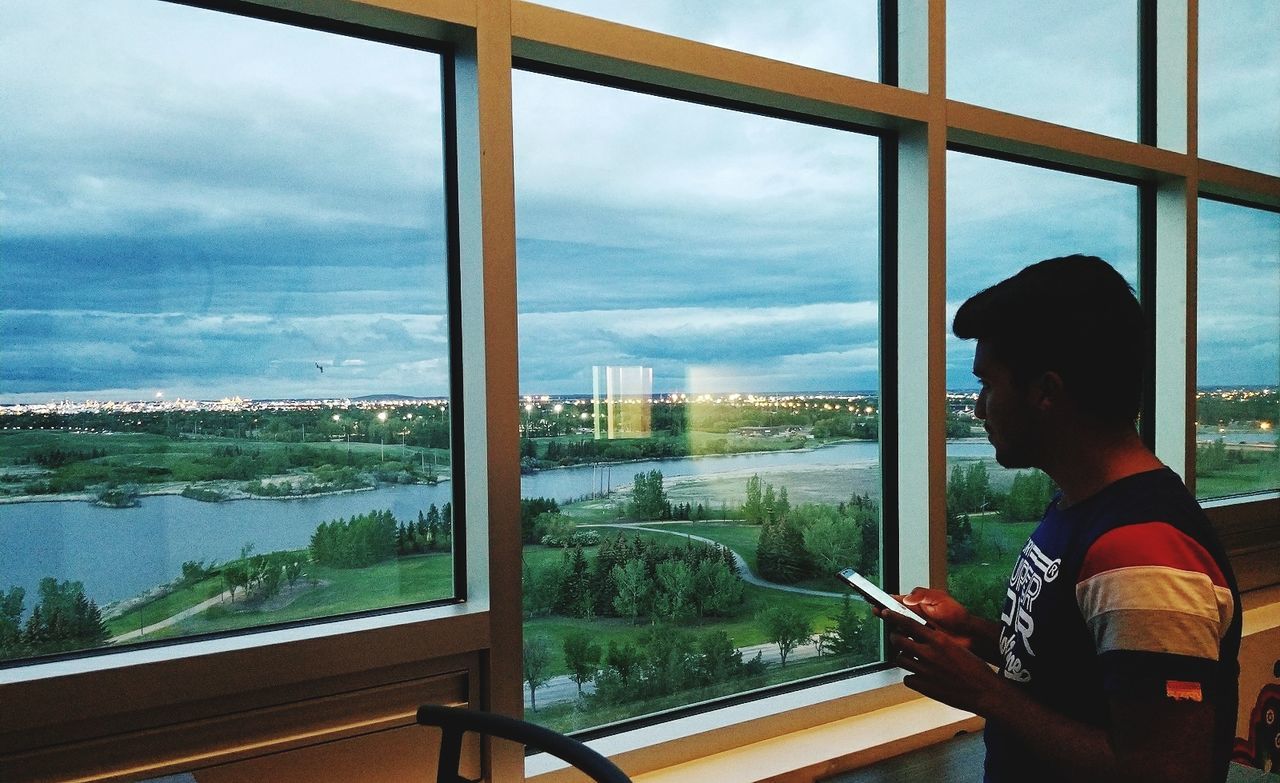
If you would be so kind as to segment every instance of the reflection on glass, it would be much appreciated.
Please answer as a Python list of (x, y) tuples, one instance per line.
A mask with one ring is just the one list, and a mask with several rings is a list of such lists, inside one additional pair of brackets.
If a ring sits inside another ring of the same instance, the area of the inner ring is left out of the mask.
[(641, 3), (624, 0), (545, 0), (540, 4), (762, 56), (868, 80), (878, 80), (879, 34), (878, 3), (871, 0), (825, 0), (796, 3), (779, 3), (766, 0), (742, 0), (690, 3), (673, 0), (647, 0)]
[(1199, 4), (1199, 154), (1204, 158), (1280, 176), (1280, 48), (1274, 43), (1280, 26), (1280, 5), (1270, 0), (1203, 0)]
[(1203, 199), (1199, 203), (1197, 298), (1197, 413), (1196, 492), (1199, 497), (1218, 497), (1280, 488), (1280, 336), (1280, 215)]
[[(949, 319), (968, 297), (1039, 260), (1077, 253), (1099, 256), (1109, 261), (1136, 288), (1137, 274), (1137, 196), (1135, 187), (954, 152), (948, 154), (947, 228), (948, 232), (947, 293)], [(1012, 470), (1000, 467), (974, 413), (978, 386), (971, 372), (974, 345), (947, 335), (948, 412), (947, 443), (949, 477), (947, 491), (949, 586), (963, 603), (986, 617), (998, 619), (1009, 574), (1019, 550), (1038, 521), (1056, 489), (1047, 475), (1038, 470)]]
[(449, 416), (438, 57), (169, 4), (119, 0), (107, 3), (7, 4), (0, 14), (0, 91), (7, 95), (0, 173), (0, 273), (0, 528), (0, 657), (12, 658), (127, 644), (398, 606), (452, 595)]
[(957, 0), (947, 4), (947, 91), (952, 99), (1126, 139), (1137, 138), (1137, 6), (1132, 0), (1081, 3), (1058, 0), (1030, 3), (1013, 0)]
[(514, 84), (522, 433), (526, 704), (533, 719), (565, 730), (600, 724), (870, 662), (879, 656), (879, 629), (864, 604), (847, 600), (834, 572), (850, 565), (879, 576), (877, 142), (872, 138), (517, 72)]

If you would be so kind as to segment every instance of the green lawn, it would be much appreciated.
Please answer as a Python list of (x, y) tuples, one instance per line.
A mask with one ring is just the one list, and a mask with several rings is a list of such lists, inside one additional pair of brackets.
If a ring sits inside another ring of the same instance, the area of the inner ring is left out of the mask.
[(274, 603), (245, 602), (240, 592), (235, 602), (216, 606), (207, 611), (154, 634), (148, 633), (147, 639), (226, 631), (261, 625), (330, 616), (410, 604), (449, 597), (452, 593), (452, 559), (446, 552), (397, 559), (361, 569), (337, 569), (311, 565), (291, 595), (287, 589)]
[(713, 686), (680, 692), (662, 697), (616, 705), (602, 705), (589, 696), (583, 699), (540, 707), (536, 712), (528, 712), (525, 718), (563, 733), (612, 723), (634, 717), (692, 705), (712, 699), (778, 684), (817, 676), (870, 663), (847, 656), (829, 657), (799, 660), (782, 667), (773, 666), (757, 677), (722, 683)]
[(188, 585), (156, 599), (136, 606), (107, 621), (108, 630), (111, 636), (116, 636), (169, 617), (218, 594), (224, 589), (220, 577), (213, 577)]
[(1232, 464), (1224, 470), (1212, 473), (1199, 473), (1196, 479), (1196, 493), (1198, 498), (1206, 498), (1223, 497), (1280, 488), (1280, 457), (1274, 454), (1262, 454), (1255, 463)]

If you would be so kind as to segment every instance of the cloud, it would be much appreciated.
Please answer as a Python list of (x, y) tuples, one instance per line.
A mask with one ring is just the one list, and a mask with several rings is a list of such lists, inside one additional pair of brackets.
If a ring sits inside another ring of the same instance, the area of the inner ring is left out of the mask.
[[(132, 388), (165, 388), (175, 395), (206, 400), (235, 395), (254, 398), (355, 396), (390, 392), (434, 396), (448, 392), (447, 326), (442, 316), (392, 314), (303, 316), (144, 314), (85, 311), (6, 311), (0, 311), (4, 340), (0, 348), (0, 363), (6, 375), (5, 401), (42, 400), (58, 394), (80, 397), (89, 392), (126, 383)], [(314, 364), (325, 365), (323, 374)]]
[[(0, 29), (0, 94), (5, 95), (5, 133), (0, 136), (0, 261), (0, 361), (5, 399), (112, 394), (276, 397), (448, 391), (442, 144), (437, 55), (163, 3), (117, 0), (111, 3), (10, 4)], [(878, 385), (878, 141), (873, 137), (526, 73), (514, 74), (518, 299), (522, 390), (571, 393), (589, 390), (592, 364), (651, 365), (660, 388), (746, 391), (868, 389)], [(1049, 24), (1041, 6), (1003, 2), (989, 19), (952, 7), (949, 77), (956, 96), (1132, 138), (1133, 13), (1075, 9)], [(948, 307), (1038, 258), (1072, 252), (1099, 254), (1136, 279), (1137, 198), (1134, 187), (952, 153), (948, 155)], [(875, 2), (692, 4), (677, 1), (555, 0), (556, 5), (703, 41), (870, 78), (876, 59)], [(1275, 218), (1225, 211), (1205, 202), (1200, 233), (1201, 376), (1215, 382), (1276, 375), (1277, 258)], [(1239, 78), (1275, 79), (1263, 34), (1244, 29), (1235, 42), (1263, 52), (1235, 71), (1206, 64), (1201, 99)], [(1206, 142), (1234, 123), (1272, 128), (1240, 102), (1202, 114)], [(948, 339), (948, 384), (967, 385), (970, 346)], [(1005, 27), (1039, 14), (1038, 36), (1008, 35)]]
[(1017, 0), (985, 0), (980, 3), (958, 3), (947, 6), (947, 84), (950, 98), (1127, 139), (1137, 139), (1137, 13), (1131, 5), (1093, 3), (1084, 8), (1072, 3), (1028, 3)]
[[(588, 389), (591, 365), (639, 365), (653, 368), (655, 392), (680, 391), (823, 390), (874, 386), (875, 361), (866, 362), (868, 349), (874, 355), (878, 337), (878, 303), (866, 302), (833, 302), (745, 309), (733, 307), (693, 307), (638, 309), (623, 311), (593, 310), (527, 314), (521, 317), (521, 384), (525, 393), (573, 393)], [(695, 367), (704, 379), (713, 367), (713, 375), (728, 385), (720, 389), (692, 388), (687, 385)], [(754, 386), (766, 382), (784, 385)]]

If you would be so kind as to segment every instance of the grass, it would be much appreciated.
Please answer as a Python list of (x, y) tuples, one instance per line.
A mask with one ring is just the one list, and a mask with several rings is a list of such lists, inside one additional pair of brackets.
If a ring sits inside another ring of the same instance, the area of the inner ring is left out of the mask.
[[(324, 617), (398, 606), (448, 597), (452, 594), (452, 559), (448, 554), (440, 553), (396, 559), (361, 569), (337, 569), (312, 565), (287, 600), (275, 599), (282, 605), (276, 606), (271, 602), (245, 601), (241, 592), (235, 602), (218, 605), (203, 613), (146, 636), (150, 639), (227, 631), (263, 625)], [(284, 588), (282, 597), (290, 592)]]
[(110, 636), (116, 636), (138, 629), (147, 624), (154, 623), (174, 615), (222, 592), (223, 586), (220, 577), (212, 577), (180, 588), (169, 593), (133, 607), (107, 621), (107, 626)]
[(709, 700), (783, 683), (818, 676), (873, 662), (858, 660), (849, 656), (829, 657), (799, 660), (782, 667), (771, 667), (759, 676), (676, 693), (661, 697), (615, 705), (602, 704), (591, 695), (579, 700), (541, 707), (526, 714), (527, 719), (562, 733), (609, 724), (639, 716), (693, 706)]
[(1280, 488), (1280, 456), (1274, 454), (1260, 455), (1257, 462), (1237, 463), (1220, 472), (1198, 474), (1196, 481), (1196, 494), (1199, 499), (1237, 495)]

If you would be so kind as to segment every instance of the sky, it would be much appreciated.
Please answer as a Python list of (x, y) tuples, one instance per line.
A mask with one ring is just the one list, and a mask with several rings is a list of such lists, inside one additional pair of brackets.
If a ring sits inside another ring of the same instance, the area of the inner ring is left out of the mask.
[[(84, 399), (352, 397), (371, 394), (444, 395), (448, 388), (439, 60), (436, 55), (147, 0), (0, 2), (0, 399), (0, 403)], [(520, 389), (529, 394), (586, 394), (595, 365), (652, 366), (655, 392), (875, 390), (878, 382), (877, 145), (873, 137), (523, 73), (514, 74)], [(1134, 19), (1129, 3), (1039, 4), (950, 2), (948, 77), (953, 98), (1133, 139)], [(1136, 195), (1134, 187), (954, 153), (948, 154), (948, 306), (1039, 258), (1080, 251), (1104, 256), (1132, 280), (1136, 269)], [(1207, 202), (1201, 207), (1200, 377), (1204, 385), (1280, 384), (1280, 216)], [(711, 3), (556, 0), (559, 7), (864, 78), (875, 78), (875, 2)], [(1231, 27), (1214, 21), (1201, 44), (1204, 154), (1280, 174), (1280, 100), (1255, 100), (1258, 89), (1280, 96), (1280, 56), (1254, 25)], [(969, 387), (970, 346), (948, 342), (948, 386)], [(1030, 23), (1048, 31), (1042, 41), (1009, 33)], [(1275, 3), (1255, 2), (1257, 13), (1279, 15)]]

